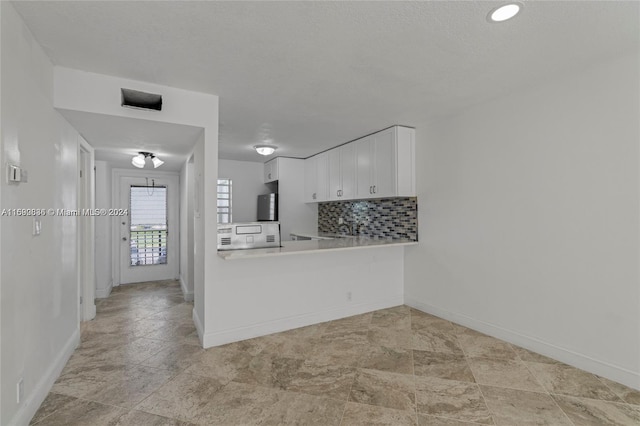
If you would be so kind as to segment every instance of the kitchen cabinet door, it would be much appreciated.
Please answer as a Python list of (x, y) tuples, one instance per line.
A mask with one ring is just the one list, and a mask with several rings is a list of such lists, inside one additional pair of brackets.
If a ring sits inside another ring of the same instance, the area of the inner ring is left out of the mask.
[(328, 187), (329, 183), (328, 181), (329, 177), (328, 172), (328, 153), (324, 152), (319, 154), (315, 156), (316, 158), (316, 201), (321, 202), (328, 200)]
[(355, 198), (360, 199), (373, 198), (373, 169), (374, 163), (373, 152), (374, 154), (373, 145), (374, 141), (373, 136), (369, 136), (354, 142), (355, 146), (356, 168), (356, 193)]
[(373, 185), (372, 191), (375, 198), (386, 197), (392, 197), (397, 195), (396, 144), (395, 127), (375, 134), (374, 151), (374, 162), (372, 183)]
[(341, 175), (340, 152), (340, 148), (335, 148), (328, 151), (328, 162), (329, 184), (329, 190), (328, 199), (333, 201), (334, 200), (340, 200), (341, 182)]
[(354, 199), (356, 190), (356, 151), (354, 143), (350, 143), (340, 147), (340, 172), (341, 178), (340, 199)]
[(305, 191), (304, 200), (306, 203), (317, 202), (317, 186), (316, 182), (317, 178), (317, 156), (316, 156), (305, 159), (304, 161), (305, 169)]
[(278, 159), (276, 158), (269, 161), (264, 164), (264, 182), (266, 183), (273, 182), (278, 180)]

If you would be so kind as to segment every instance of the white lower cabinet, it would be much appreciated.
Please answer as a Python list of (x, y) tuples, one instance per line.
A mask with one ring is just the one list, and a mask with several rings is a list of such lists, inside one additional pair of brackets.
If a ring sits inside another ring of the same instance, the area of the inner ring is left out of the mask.
[[(391, 197), (408, 197), (416, 195), (415, 176), (415, 129), (401, 126), (395, 126), (333, 149), (305, 160), (308, 169), (305, 174), (306, 202), (316, 202), (330, 200), (346, 200)], [(320, 188), (324, 189), (324, 197), (319, 196)]]

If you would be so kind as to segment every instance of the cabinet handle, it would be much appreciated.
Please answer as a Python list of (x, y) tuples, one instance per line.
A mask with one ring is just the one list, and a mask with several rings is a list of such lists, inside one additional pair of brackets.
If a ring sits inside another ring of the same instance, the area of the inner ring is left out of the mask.
[(374, 187), (370, 186), (369, 189), (369, 193), (372, 194), (373, 192), (372, 193), (373, 189), (372, 188)]
[(316, 193), (313, 193), (312, 195), (312, 199), (314, 199), (315, 201), (316, 197)]
[(373, 188), (373, 192), (375, 195), (376, 191), (376, 187), (374, 184)]
[(268, 174), (268, 179), (271, 179), (271, 173)]

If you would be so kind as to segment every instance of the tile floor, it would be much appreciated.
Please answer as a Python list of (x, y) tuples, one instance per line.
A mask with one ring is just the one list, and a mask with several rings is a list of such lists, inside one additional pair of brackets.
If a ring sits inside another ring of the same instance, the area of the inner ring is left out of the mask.
[(32, 421), (33, 425), (251, 425), (255, 424), (388, 425), (640, 425), (640, 392), (405, 306), (388, 309), (205, 350), (200, 348), (191, 318), (192, 304), (183, 301), (177, 282), (153, 282), (117, 287), (109, 298), (97, 301), (97, 319), (83, 324), (81, 343)]

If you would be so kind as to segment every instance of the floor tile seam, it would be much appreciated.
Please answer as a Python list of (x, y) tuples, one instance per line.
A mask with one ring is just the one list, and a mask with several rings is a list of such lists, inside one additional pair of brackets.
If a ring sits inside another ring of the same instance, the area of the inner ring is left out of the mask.
[[(472, 425), (492, 426), (480, 423), (470, 421), (466, 420), (462, 420), (450, 417), (445, 417), (447, 416), (429, 414), (423, 413), (419, 413), (418, 415), (433, 417), (439, 419), (449, 420), (453, 420), (459, 422), (468, 423)], [(494, 421), (493, 425), (497, 425), (496, 424), (492, 417), (492, 421)]]
[(247, 386), (251, 386), (259, 388), (265, 390), (280, 393), (284, 393), (299, 396), (309, 396), (319, 398), (327, 399), (338, 402), (346, 402), (344, 401), (330, 396), (314, 394), (303, 392), (290, 390), (267, 386), (262, 384), (253, 384), (238, 382), (232, 379), (215, 392), (216, 395), (221, 392), (231, 383), (239, 384)]
[(583, 400), (601, 402), (609, 404), (613, 404), (619, 406), (627, 406), (635, 410), (640, 410), (640, 405), (631, 404), (624, 401), (620, 402), (613, 401), (604, 399), (592, 398), (583, 396), (579, 396), (554, 392), (549, 393), (550, 396), (565, 397)]
[(558, 407), (563, 414), (565, 418), (569, 421), (569, 423), (575, 426), (576, 426), (575, 422), (570, 418), (567, 412), (565, 412), (555, 399), (552, 394), (548, 393), (549, 398), (551, 399), (556, 407)]
[[(578, 396), (569, 394), (565, 394), (557, 392), (552, 392), (552, 390), (544, 388), (550, 394), (561, 395), (587, 399), (603, 401), (621, 404), (631, 405), (633, 406), (635, 404), (630, 404), (622, 397), (610, 387), (605, 383), (600, 380), (597, 375), (594, 374), (569, 365), (564, 365), (560, 364), (559, 366), (564, 369), (566, 368), (573, 369), (577, 370), (581, 372), (594, 377), (597, 382), (601, 384), (622, 402), (618, 402), (600, 398), (591, 398), (582, 396)], [(525, 366), (529, 369), (529, 364), (550, 365), (556, 366), (558, 364), (551, 364), (543, 363), (535, 361), (524, 361)], [(532, 375), (540, 382), (541, 382), (536, 375), (532, 371)]]
[(593, 374), (600, 383), (601, 383), (615, 395), (622, 400), (625, 404), (633, 406), (640, 407), (640, 403), (636, 404), (631, 403), (627, 401), (624, 397), (622, 393), (619, 393), (606, 383), (602, 378), (595, 374)]
[[(475, 382), (474, 384), (478, 390), (482, 399), (482, 401), (485, 407), (489, 413), (493, 424), (496, 425), (495, 415), (491, 409), (490, 409), (488, 403), (487, 405), (486, 399), (481, 387), (478, 382), (478, 379), (473, 371), (470, 364), (469, 364), (467, 356), (465, 352), (465, 360), (473, 377)], [(460, 347), (463, 351), (464, 353), (464, 350), (461, 345), (459, 345)], [(471, 383), (469, 382), (461, 382), (464, 383)]]
[[(52, 415), (59, 411), (62, 407), (58, 408), (35, 423), (31, 423), (31, 419), (28, 425), (31, 426), (35, 426), (42, 423), (45, 419), (49, 418)], [(55, 393), (56, 395), (60, 395), (68, 397), (71, 397), (75, 399), (81, 399), (76, 397), (59, 393), (60, 392), (51, 392), (51, 390), (48, 395), (47, 393), (47, 398), (51, 393)], [(37, 408), (40, 409), (40, 407)]]
[[(544, 383), (535, 373), (530, 367), (527, 361), (525, 361), (521, 359), (522, 363), (530, 374), (536, 381), (545, 392), (549, 395), (551, 395), (551, 391), (544, 384)], [(521, 357), (516, 353), (519, 359)], [(565, 412), (565, 417), (566, 415), (568, 419), (568, 417)], [(557, 402), (556, 405), (558, 405)], [(555, 404), (555, 399), (554, 402)]]
[[(73, 396), (73, 397), (77, 399), (82, 401), (94, 403), (105, 406), (127, 411), (128, 412), (135, 409), (135, 405), (134, 407), (125, 407), (117, 405), (107, 403), (100, 401), (84, 396), (83, 397)], [(67, 396), (71, 396), (73, 395), (65, 395)]]

